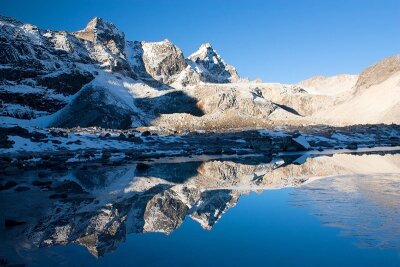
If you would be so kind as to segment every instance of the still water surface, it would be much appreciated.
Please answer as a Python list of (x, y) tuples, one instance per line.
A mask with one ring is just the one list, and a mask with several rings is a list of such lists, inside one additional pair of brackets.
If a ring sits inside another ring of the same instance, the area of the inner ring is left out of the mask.
[[(270, 159), (262, 158), (234, 159), (174, 162), (156, 162), (136, 164), (125, 166), (85, 166), (63, 173), (45, 171), (24, 173), (4, 178), (3, 184), (10, 179), (17, 181), (17, 185), (12, 188), (0, 191), (1, 220), (12, 219), (26, 224), (1, 228), (0, 256), (10, 263), (24, 263), (29, 266), (277, 266), (400, 266), (400, 154), (374, 155), (341, 155), (323, 156), (297, 161), (295, 157)], [(21, 191), (18, 187), (30, 188)]]

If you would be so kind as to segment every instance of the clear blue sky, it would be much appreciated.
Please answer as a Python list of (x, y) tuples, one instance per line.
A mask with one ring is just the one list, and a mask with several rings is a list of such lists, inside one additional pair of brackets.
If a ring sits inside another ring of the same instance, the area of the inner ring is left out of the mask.
[(156, 41), (167, 38), (181, 48), (186, 56), (196, 50), (202, 42), (210, 42), (228, 63), (235, 66), (241, 76), (253, 78), (261, 77), (264, 81), (295, 82), (316, 75), (332, 75), (340, 73), (357, 73), (366, 67), (388, 56), (400, 53), (400, 0), (248, 0), (244, 1), (202, 0), (194, 1), (186, 0), (152, 0), (110, 0), (106, 1), (100, 0), (0, 0), (0, 14), (13, 17), (49, 29), (74, 31), (83, 28), (92, 17), (97, 16), (112, 22), (125, 33), (128, 40), (137, 40)]

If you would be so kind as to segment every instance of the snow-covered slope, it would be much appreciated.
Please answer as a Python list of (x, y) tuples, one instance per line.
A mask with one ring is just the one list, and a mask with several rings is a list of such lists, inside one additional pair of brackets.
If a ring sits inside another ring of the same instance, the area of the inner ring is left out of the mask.
[(88, 83), (94, 78), (93, 74), (78, 66), (93, 63), (92, 59), (82, 43), (74, 35), (64, 32), (42, 30), (33, 25), (21, 23), (10, 18), (0, 17), (0, 34), (1, 38), (0, 45), (0, 83), (1, 115), (23, 119), (30, 119), (50, 114), (65, 106), (69, 101), (71, 96), (80, 90), (84, 84)]

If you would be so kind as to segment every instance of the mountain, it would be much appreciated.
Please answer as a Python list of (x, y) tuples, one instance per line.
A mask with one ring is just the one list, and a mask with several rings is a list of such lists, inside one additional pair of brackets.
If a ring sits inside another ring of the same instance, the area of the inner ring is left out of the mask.
[(327, 123), (344, 124), (367, 123), (400, 123), (400, 55), (395, 55), (379, 62), (361, 72), (358, 76), (357, 81), (352, 90), (343, 97), (339, 98), (333, 106), (328, 110), (322, 110), (315, 114), (316, 117), (323, 118)]
[(400, 123), (399, 84), (399, 56), (390, 57), (363, 71), (358, 75), (340, 75), (329, 77), (318, 76), (295, 84), (276, 84), (246, 81), (240, 78), (234, 67), (228, 65), (209, 43), (202, 44), (198, 50), (186, 58), (180, 49), (168, 40), (158, 42), (132, 41), (126, 40), (124, 34), (113, 24), (97, 17), (91, 20), (84, 29), (74, 32), (45, 30), (7, 17), (0, 17), (0, 123), (4, 125), (16, 124), (22, 126), (55, 127), (81, 127), (100, 126), (106, 128), (125, 129), (135, 127), (157, 127), (161, 129), (186, 130), (208, 130), (253, 127), (270, 127), (274, 125), (288, 125), (321, 124), (344, 125), (366, 123)]
[[(191, 100), (190, 92), (182, 91), (185, 87), (210, 82), (227, 83), (238, 76), (233, 67), (226, 65), (222, 59), (209, 45), (206, 49), (208, 54), (202, 54), (203, 47), (195, 54), (199, 55), (195, 62), (185, 58), (181, 50), (167, 39), (160, 42), (126, 41), (124, 33), (118, 30), (115, 25), (97, 17), (91, 20), (84, 29), (70, 33), (62, 31), (43, 30), (33, 25), (20, 22), (8, 17), (0, 17), (1, 55), (0, 81), (1, 117), (2, 123), (14, 123), (22, 125), (69, 127), (79, 126), (83, 127), (98, 126), (109, 128), (128, 128), (137, 125), (145, 125), (159, 115), (160, 107), (175, 102), (170, 110), (163, 111), (171, 114), (185, 112), (192, 113), (198, 100)], [(139, 104), (146, 102), (145, 108), (148, 113), (136, 108), (135, 101)], [(144, 89), (151, 93), (138, 99)], [(151, 98), (153, 109), (146, 103)], [(192, 102), (194, 107), (186, 108), (187, 104)], [(163, 90), (167, 95), (159, 92)]]

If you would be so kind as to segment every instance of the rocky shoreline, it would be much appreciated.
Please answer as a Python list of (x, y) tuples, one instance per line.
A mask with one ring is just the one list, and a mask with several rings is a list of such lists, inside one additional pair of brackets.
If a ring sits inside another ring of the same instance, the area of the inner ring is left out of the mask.
[(327, 126), (295, 128), (283, 127), (272, 129), (215, 132), (178, 132), (173, 133), (135, 129), (129, 130), (108, 130), (96, 128), (50, 129), (25, 128), (18, 126), (0, 128), (0, 168), (4, 173), (18, 169), (28, 169), (46, 168), (62, 170), (74, 165), (86, 162), (99, 163), (105, 165), (116, 165), (134, 161), (150, 160), (168, 157), (190, 157), (202, 155), (235, 155), (240, 156), (258, 154), (271, 157), (282, 152), (305, 151), (312, 150), (321, 151), (329, 149), (339, 150), (344, 149), (356, 150), (357, 148), (388, 147), (400, 146), (400, 125), (360, 125), (339, 128)]

